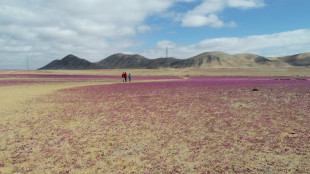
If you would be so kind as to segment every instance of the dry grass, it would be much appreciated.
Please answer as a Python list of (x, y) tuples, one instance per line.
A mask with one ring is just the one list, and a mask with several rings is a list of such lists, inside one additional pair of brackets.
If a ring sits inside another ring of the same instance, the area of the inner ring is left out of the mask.
[(43, 71), (38, 72), (40, 73), (48, 73), (71, 74), (84, 74), (107, 75), (116, 75), (120, 76), (121, 72), (129, 72), (134, 75), (157, 76), (211, 76), (310, 76), (310, 67), (293, 67), (291, 68), (200, 68), (178, 69), (169, 69), (171, 68), (165, 69), (122, 69), (100, 70), (73, 70), (75, 71), (69, 70)]
[(166, 68), (160, 69), (117, 69), (95, 70), (52, 70), (30, 71), (0, 70), (0, 74), (7, 73), (5, 74), (16, 73), (23, 73), (27, 74), (31, 73), (38, 74), (73, 74), (78, 75), (82, 74), (91, 75), (113, 75), (120, 76), (122, 72), (129, 72), (134, 75), (157, 76), (213, 76), (310, 76), (310, 67), (301, 67), (279, 68), (267, 68), (269, 67), (263, 68), (254, 67), (252, 68), (199, 68), (177, 69)]

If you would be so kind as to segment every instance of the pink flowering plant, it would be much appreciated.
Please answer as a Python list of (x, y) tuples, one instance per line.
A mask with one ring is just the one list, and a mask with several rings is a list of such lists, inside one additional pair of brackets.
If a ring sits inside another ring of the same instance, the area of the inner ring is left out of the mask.
[(178, 77), (169, 77), (167, 81), (124, 83), (88, 86), (59, 90), (51, 94), (42, 96), (28, 101), (27, 106), (15, 113), (24, 115), (21, 120), (8, 122), (0, 125), (0, 172), (8, 171), (25, 173), (29, 172), (74, 173), (131, 173), (263, 173), (306, 173), (310, 171), (309, 164), (310, 82), (308, 77), (303, 79), (276, 77), (189, 77), (185, 79)]

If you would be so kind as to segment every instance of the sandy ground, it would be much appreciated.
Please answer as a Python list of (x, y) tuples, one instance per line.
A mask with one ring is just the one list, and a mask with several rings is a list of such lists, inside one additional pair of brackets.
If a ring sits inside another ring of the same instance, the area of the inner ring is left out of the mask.
[(12, 115), (10, 114), (14, 109), (22, 107), (26, 101), (31, 100), (35, 98), (49, 94), (58, 90), (61, 89), (73, 88), (73, 87), (103, 84), (111, 84), (111, 82), (79, 82), (77, 83), (60, 83), (38, 84), (29, 84), (12, 86), (12, 85), (8, 86), (4, 86), (0, 87), (0, 93), (1, 103), (0, 108), (1, 122), (5, 121), (7, 119), (12, 119)]

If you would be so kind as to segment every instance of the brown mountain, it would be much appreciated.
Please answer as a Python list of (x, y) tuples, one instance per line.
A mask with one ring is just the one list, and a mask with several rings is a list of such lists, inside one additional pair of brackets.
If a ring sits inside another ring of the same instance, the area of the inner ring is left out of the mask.
[(282, 61), (281, 60), (293, 66), (309, 66), (310, 64), (310, 53), (304, 53), (302, 54), (298, 54), (290, 56), (286, 56), (281, 58), (278, 58), (278, 61)]
[(118, 53), (110, 56), (104, 59), (97, 63), (99, 65), (104, 68), (116, 69), (128, 68), (137, 69), (141, 68), (152, 69), (162, 67), (169, 67), (172, 63), (180, 61), (179, 59), (171, 58), (148, 59), (143, 56), (135, 54), (136, 55), (131, 55)]
[(248, 54), (241, 54), (233, 55), (227, 54), (223, 52), (206, 52), (182, 61), (172, 65), (172, 67), (177, 68), (193, 67), (208, 68), (215, 68), (236, 67), (252, 67), (263, 66), (267, 66), (272, 65), (273, 61), (265, 57), (259, 56), (260, 55)]
[(80, 69), (95, 69), (102, 68), (96, 64), (90, 62), (84, 59), (82, 59), (70, 54), (71, 55), (68, 55), (62, 59), (60, 60), (55, 60), (45, 66), (40, 68), (39, 70), (56, 69), (67, 69), (71, 70)]
[(110, 56), (102, 60), (97, 63), (99, 65), (103, 68), (109, 69), (136, 68), (147, 68), (147, 67), (151, 60), (144, 57), (140, 55), (131, 55), (118, 53)]
[(181, 60), (177, 62), (173, 62), (171, 65), (171, 67), (176, 68), (180, 68), (197, 67), (201, 67), (206, 65), (207, 64), (211, 64), (215, 65), (222, 64), (222, 63), (219, 56), (216, 56), (212, 53), (203, 53), (198, 55), (187, 59)]
[(284, 63), (286, 62), (279, 62), (275, 61), (271, 58), (268, 58), (261, 56), (253, 54), (235, 54), (237, 55), (233, 55), (238, 58), (240, 62), (239, 63), (243, 65), (245, 67), (258, 67), (262, 66), (277, 67), (284, 66), (286, 67), (291, 65)]
[(269, 58), (253, 54), (240, 54), (232, 55), (221, 52), (206, 52), (190, 58), (186, 59), (167, 58), (149, 59), (143, 56), (135, 54), (136, 55), (122, 54), (120, 53), (112, 55), (96, 63), (92, 63), (86, 60), (77, 57), (73, 55), (69, 55), (60, 60), (56, 60), (39, 69), (107, 69), (142, 69), (149, 68), (147, 69), (166, 68), (188, 68), (192, 67), (207, 68), (214, 68), (237, 67), (280, 67), (303, 66), (310, 66), (310, 53), (306, 53), (283, 57)]

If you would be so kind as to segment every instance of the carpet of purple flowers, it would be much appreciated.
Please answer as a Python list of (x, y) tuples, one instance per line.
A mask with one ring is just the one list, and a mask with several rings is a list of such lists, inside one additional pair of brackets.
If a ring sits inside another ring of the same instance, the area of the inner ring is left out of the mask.
[[(23, 110), (16, 110), (17, 114), (24, 115), (22, 120), (14, 121), (9, 121), (5, 124), (0, 124), (0, 173), (21, 172), (48, 173), (187, 173), (307, 173), (310, 169), (309, 165), (310, 135), (310, 78), (276, 77), (183, 77), (169, 77), (167, 81), (124, 83), (80, 87), (65, 89), (27, 101)], [(162, 76), (155, 79), (167, 79)]]

